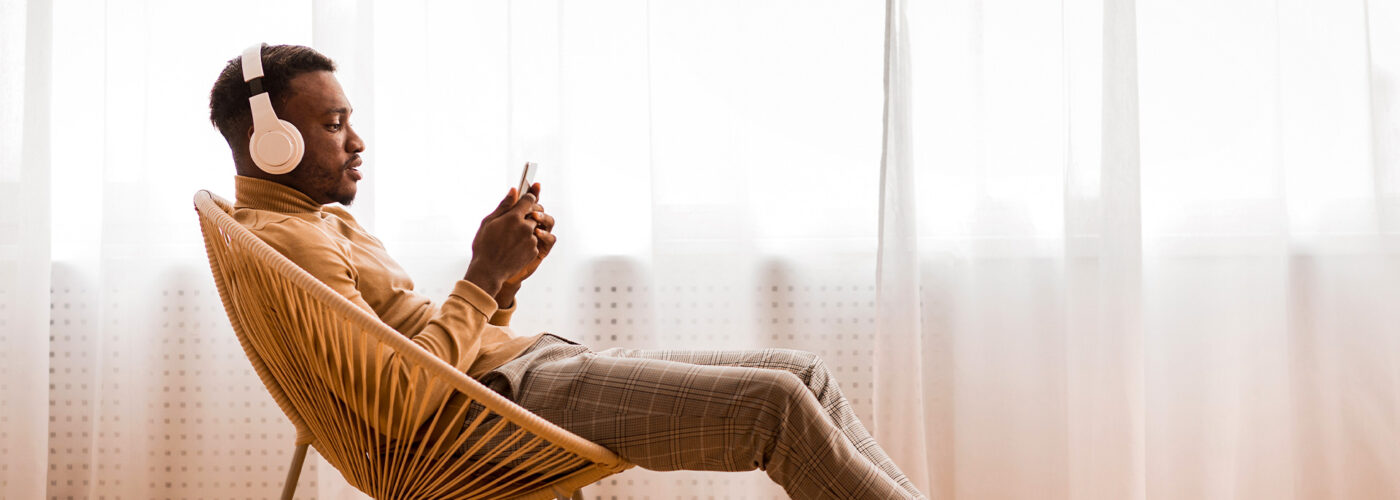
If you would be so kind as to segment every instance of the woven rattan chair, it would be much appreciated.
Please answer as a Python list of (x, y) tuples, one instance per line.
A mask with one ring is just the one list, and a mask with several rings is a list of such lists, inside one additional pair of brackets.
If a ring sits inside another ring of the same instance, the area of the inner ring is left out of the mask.
[[(296, 429), (295, 450), (281, 498), (292, 498), (308, 445), (313, 445), (352, 485), (377, 499), (515, 498), (532, 499), (579, 497), (582, 486), (632, 466), (610, 451), (537, 417), (437, 358), (366, 311), (359, 308), (257, 238), (232, 218), (230, 203), (204, 190), (194, 196), (214, 279), (234, 331), (259, 377)], [(381, 373), (353, 373), (350, 356), (391, 360), (394, 368)], [(386, 407), (415, 409), (398, 413), (378, 411)]]

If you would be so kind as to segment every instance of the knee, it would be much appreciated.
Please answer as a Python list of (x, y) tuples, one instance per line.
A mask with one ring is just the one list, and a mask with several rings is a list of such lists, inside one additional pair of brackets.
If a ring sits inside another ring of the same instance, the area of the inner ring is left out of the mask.
[(815, 353), (807, 351), (790, 349), (773, 349), (770, 361), (797, 375), (805, 381), (811, 379), (813, 375), (826, 375), (826, 366), (822, 359)]
[(756, 372), (745, 397), (755, 402), (754, 409), (761, 409), (756, 419), (759, 426), (775, 430), (791, 417), (792, 412), (801, 411), (806, 399), (810, 399), (814, 396), (804, 381), (796, 375), (788, 371), (772, 370), (763, 370)]
[(784, 401), (793, 402), (811, 394), (806, 381), (797, 375), (789, 372), (776, 372), (771, 383), (774, 387), (776, 391), (776, 396), (782, 397)]
[(783, 370), (758, 370), (752, 376), (746, 396), (758, 401), (764, 401), (785, 406), (793, 399), (809, 391), (805, 381), (796, 374)]
[(833, 378), (827, 366), (820, 356), (812, 352), (799, 350), (780, 349), (779, 354), (783, 359), (786, 370), (798, 376), (806, 386), (815, 393), (819, 394), (823, 391)]
[(809, 423), (820, 419), (816, 412), (819, 408), (812, 394), (800, 378), (791, 372), (775, 370), (762, 370), (749, 384), (751, 390), (747, 396), (753, 398), (754, 404), (746, 409), (751, 411), (750, 430), (742, 433), (745, 445), (738, 448), (751, 451), (753, 467), (766, 470), (773, 466), (773, 460), (791, 455), (780, 451), (796, 449), (803, 440), (810, 438), (808, 430)]
[(754, 381), (752, 397), (764, 403), (760, 407), (766, 407), (757, 420), (758, 425), (771, 431), (777, 431), (783, 426), (789, 424), (795, 413), (799, 413), (809, 409), (810, 403), (815, 402), (814, 395), (803, 380), (791, 372), (774, 370), (764, 370)]

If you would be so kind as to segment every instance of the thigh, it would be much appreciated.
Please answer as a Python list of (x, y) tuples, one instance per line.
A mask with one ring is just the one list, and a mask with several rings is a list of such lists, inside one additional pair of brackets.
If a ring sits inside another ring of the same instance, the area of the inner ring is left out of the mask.
[(718, 366), (640, 357), (620, 357), (585, 353), (578, 356), (553, 361), (534, 367), (523, 376), (518, 402), (528, 408), (669, 416), (712, 417), (728, 418), (745, 409), (754, 401), (775, 398), (778, 392), (793, 389), (786, 376), (796, 383), (797, 379), (784, 371), (741, 366)]
[(697, 469), (706, 470), (751, 470), (759, 465), (779, 424), (788, 417), (795, 400), (808, 396), (806, 387), (793, 375), (784, 371), (732, 366), (712, 366), (640, 357), (603, 356), (590, 353), (537, 366), (525, 375), (517, 398), (521, 406), (589, 440), (614, 450), (623, 458), (653, 470)]
[[(743, 350), (648, 350), (615, 348), (599, 352), (599, 356), (636, 359), (653, 359), (708, 366), (725, 366), (777, 370), (793, 374), (802, 381), (828, 412), (837, 411), (838, 405), (847, 404), (837, 382), (820, 357), (813, 353), (805, 351), (775, 348)], [(842, 419), (833, 416), (837, 421)]]
[(774, 348), (739, 350), (654, 350), (613, 348), (598, 353), (599, 356), (623, 358), (652, 359), (708, 366), (721, 366), (772, 369), (787, 371), (805, 380), (809, 378), (813, 370), (822, 363), (814, 353), (798, 350)]

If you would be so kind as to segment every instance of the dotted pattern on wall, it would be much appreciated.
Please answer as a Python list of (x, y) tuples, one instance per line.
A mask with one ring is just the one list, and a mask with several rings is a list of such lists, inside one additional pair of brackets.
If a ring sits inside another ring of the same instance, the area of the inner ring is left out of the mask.
[[(91, 345), (95, 343), (97, 314), (96, 293), (78, 280), (76, 274), (63, 267), (57, 267), (54, 272), (50, 304), (50, 366), (49, 479), (48, 490), (51, 495), (69, 492), (87, 492), (92, 486), (93, 437), (97, 372)], [(98, 458), (103, 467), (121, 467), (121, 463), (105, 463)], [(117, 451), (104, 448), (103, 454)], [(114, 422), (121, 417), (113, 415)]]
[[(54, 269), (49, 498), (150, 498), (195, 499), (273, 498), (280, 492), (295, 433), (250, 367), (227, 321), (207, 270), (196, 264), (143, 281), (112, 274), (135, 273), (110, 264), (101, 289), (75, 269)], [(583, 342), (598, 351), (612, 347), (659, 348), (794, 348), (821, 354), (862, 420), (871, 423), (871, 341), (875, 318), (872, 258), (847, 261), (734, 270), (706, 269), (698, 262), (679, 275), (655, 276), (635, 261), (607, 259), (580, 265), (578, 276), (541, 276), (525, 289), (513, 326), (519, 334), (548, 331)], [(588, 499), (781, 499), (787, 496), (762, 473), (656, 472), (634, 469), (587, 488)], [(417, 276), (426, 268), (449, 278), (419, 281), (419, 289), (440, 301), (465, 263), (442, 261), (408, 267)], [(315, 498), (315, 462), (307, 460), (296, 498)]]
[[(8, 382), (12, 376), (9, 372), (8, 350), (0, 348), (0, 491), (9, 491), (10, 465), (15, 458), (10, 454), (9, 417), (9, 400), (8, 396), (11, 389)], [(8, 305), (14, 292), (11, 288), (18, 280), (15, 261), (11, 259), (0, 259), (0, 345), (9, 345), (12, 328), (11, 324), (12, 318)]]
[[(260, 498), (279, 494), (293, 446), (294, 430), (268, 395), (238, 345), (210, 279), (190, 272), (159, 278), (170, 286), (122, 287), (121, 283), (143, 283), (106, 276), (104, 289), (83, 280), (83, 273), (57, 265), (53, 273), (49, 497), (54, 500), (73, 498), (169, 498), (173, 499)], [(314, 498), (315, 466), (309, 462), (300, 482), (298, 498)], [(153, 297), (129, 290), (158, 290)]]

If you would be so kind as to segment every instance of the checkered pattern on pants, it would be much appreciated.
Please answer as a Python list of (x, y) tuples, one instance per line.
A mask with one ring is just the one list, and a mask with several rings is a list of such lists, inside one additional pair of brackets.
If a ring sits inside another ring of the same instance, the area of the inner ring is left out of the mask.
[(763, 469), (795, 499), (868, 499), (923, 498), (863, 427), (820, 359), (812, 353), (783, 349), (706, 351), (611, 349), (595, 353), (585, 347), (548, 337), (529, 351), (485, 378), (523, 407), (583, 437), (615, 451), (625, 459), (651, 470), (708, 470), (731, 471)]

